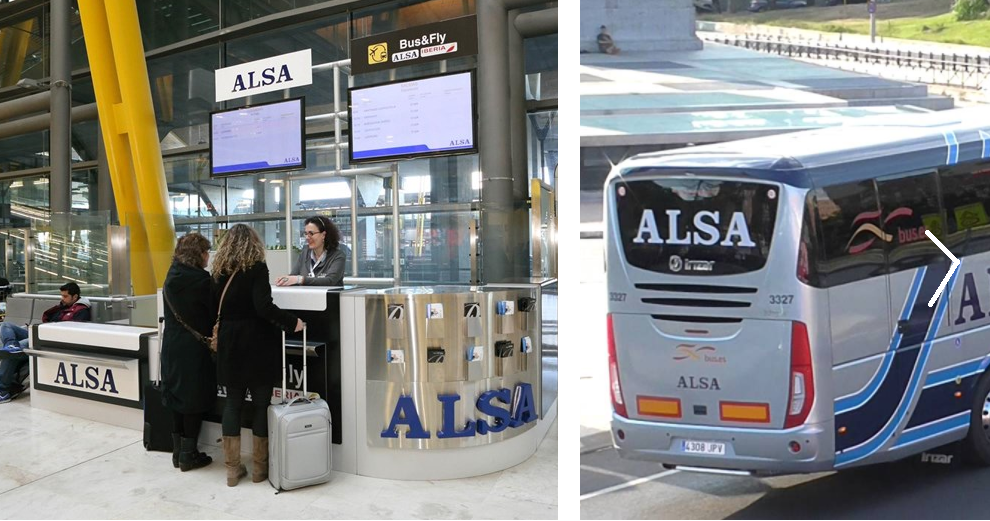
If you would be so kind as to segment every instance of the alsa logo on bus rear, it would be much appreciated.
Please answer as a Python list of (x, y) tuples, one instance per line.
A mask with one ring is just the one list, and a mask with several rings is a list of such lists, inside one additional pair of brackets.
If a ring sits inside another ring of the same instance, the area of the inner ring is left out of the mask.
[(675, 349), (675, 354), (672, 360), (679, 361), (691, 360), (700, 362), (722, 364), (726, 363), (726, 358), (720, 355), (716, 355), (716, 348), (712, 346), (702, 346), (698, 347), (694, 344), (679, 344)]
[(665, 210), (668, 220), (667, 239), (663, 238), (659, 232), (655, 216), (653, 210), (645, 209), (641, 217), (637, 234), (632, 242), (639, 244), (703, 245), (710, 246), (718, 244), (722, 246), (732, 246), (755, 247), (756, 243), (752, 241), (748, 225), (742, 212), (733, 212), (729, 222), (729, 227), (723, 240), (719, 226), (721, 220), (721, 212), (701, 211), (695, 214), (692, 219), (694, 230), (686, 231), (685, 236), (678, 236), (680, 210)]
[[(846, 246), (847, 251), (851, 254), (859, 253), (869, 249), (878, 239), (891, 244), (894, 240), (894, 235), (887, 233), (875, 224), (876, 220), (880, 215), (879, 211), (861, 213), (854, 218), (852, 226), (856, 228)], [(916, 227), (912, 226), (905, 228), (897, 226), (897, 244), (906, 244), (926, 239), (925, 226)], [(890, 212), (883, 220), (883, 226), (888, 229), (891, 222), (904, 217), (910, 217), (915, 214), (911, 208), (901, 207)], [(862, 232), (871, 235), (866, 241), (853, 244)], [(922, 216), (927, 223), (930, 218), (938, 216)]]
[(687, 389), (708, 390), (722, 390), (716, 377), (712, 377), (680, 376), (678, 381), (677, 388)]

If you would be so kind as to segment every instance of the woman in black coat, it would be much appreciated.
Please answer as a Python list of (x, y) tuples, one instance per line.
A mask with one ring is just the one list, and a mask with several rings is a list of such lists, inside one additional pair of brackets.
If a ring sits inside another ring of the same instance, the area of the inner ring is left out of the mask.
[(254, 409), (252, 429), (254, 435), (252, 480), (257, 483), (267, 479), (268, 459), (268, 442), (267, 407), (270, 402), (274, 386), (281, 381), (281, 331), (300, 331), (304, 325), (301, 320), (276, 306), (272, 300), (268, 268), (264, 260), (264, 245), (256, 232), (246, 225), (238, 224), (229, 229), (221, 242), (213, 263), (213, 298), (219, 304), (220, 320), (218, 351), (218, 382), (227, 388), (222, 424), (223, 440), (228, 486), (235, 486), (247, 471), (240, 463), (240, 436), (241, 412), (246, 390), (250, 390)]
[(202, 337), (212, 334), (213, 308), (210, 300), (211, 280), (206, 269), (211, 242), (198, 233), (190, 233), (179, 239), (163, 288), (165, 325), (163, 336), (161, 357), (163, 390), (162, 402), (173, 414), (173, 466), (185, 471), (205, 466), (212, 462), (212, 458), (197, 450), (197, 440), (204, 413), (212, 410), (216, 400), (216, 366)]

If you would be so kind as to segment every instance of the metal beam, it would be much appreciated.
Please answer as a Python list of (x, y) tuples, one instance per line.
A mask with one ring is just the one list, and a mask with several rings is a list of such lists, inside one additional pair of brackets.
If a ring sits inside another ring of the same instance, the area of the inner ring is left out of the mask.
[[(0, 124), (0, 139), (41, 131), (50, 128), (50, 122), (51, 118), (49, 114), (40, 114)], [(75, 122), (92, 120), (97, 119), (98, 113), (96, 104), (90, 104), (74, 107), (70, 110), (71, 121)]]
[(509, 111), (510, 92), (508, 79), (509, 75), (508, 48), (508, 23), (504, 0), (489, 0), (477, 3), (478, 39), (479, 159), (482, 176), (481, 211), (482, 262), (481, 279), (485, 282), (500, 282), (512, 277), (514, 269), (511, 245), (512, 241), (513, 182), (510, 159), (510, 124), (505, 116)]
[(8, 121), (12, 119), (26, 115), (49, 110), (51, 93), (50, 91), (44, 91), (6, 102), (0, 103), (0, 121)]
[(49, 4), (51, 12), (50, 50), (51, 60), (51, 75), (50, 90), (51, 94), (50, 125), (50, 144), (49, 159), (51, 170), (49, 189), (50, 206), (52, 213), (62, 213), (69, 212), (71, 208), (71, 147), (70, 143), (71, 129), (71, 59), (70, 48), (71, 42), (70, 1), (54, 1)]
[(558, 9), (555, 7), (538, 11), (522, 13), (517, 16), (514, 23), (516, 29), (521, 36), (525, 38), (549, 35), (558, 33)]

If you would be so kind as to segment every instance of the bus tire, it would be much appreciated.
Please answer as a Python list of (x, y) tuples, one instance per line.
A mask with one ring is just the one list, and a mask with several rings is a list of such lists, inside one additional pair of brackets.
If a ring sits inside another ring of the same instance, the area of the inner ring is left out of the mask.
[(971, 413), (970, 429), (965, 442), (965, 452), (966, 458), (970, 463), (981, 466), (990, 466), (990, 371), (985, 371), (976, 386)]

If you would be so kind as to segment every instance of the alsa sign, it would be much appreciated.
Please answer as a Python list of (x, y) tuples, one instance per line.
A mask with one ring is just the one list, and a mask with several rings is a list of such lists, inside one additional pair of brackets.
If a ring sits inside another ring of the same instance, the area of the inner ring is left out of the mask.
[[(480, 395), (475, 405), (478, 413), (490, 419), (468, 419), (460, 424), (455, 419), (456, 405), (461, 397), (455, 394), (436, 396), (442, 407), (442, 426), (435, 434), (438, 439), (469, 437), (501, 432), (508, 428), (518, 428), (538, 419), (531, 385), (523, 383), (517, 386), (515, 398), (511, 389), (488, 390)], [(404, 395), (398, 398), (389, 425), (381, 433), (381, 438), (397, 438), (399, 434), (397, 428), (402, 425), (408, 426), (408, 431), (403, 435), (407, 439), (428, 439), (432, 437), (431, 432), (424, 428), (414, 400), (412, 396)]]
[(217, 70), (215, 76), (215, 85), (216, 101), (220, 102), (263, 93), (288, 89), (312, 84), (312, 64), (311, 49), (294, 52)]
[(477, 19), (472, 15), (444, 21), (357, 39), (351, 41), (351, 69), (353, 74), (360, 74), (384, 70), (402, 66), (477, 54)]

